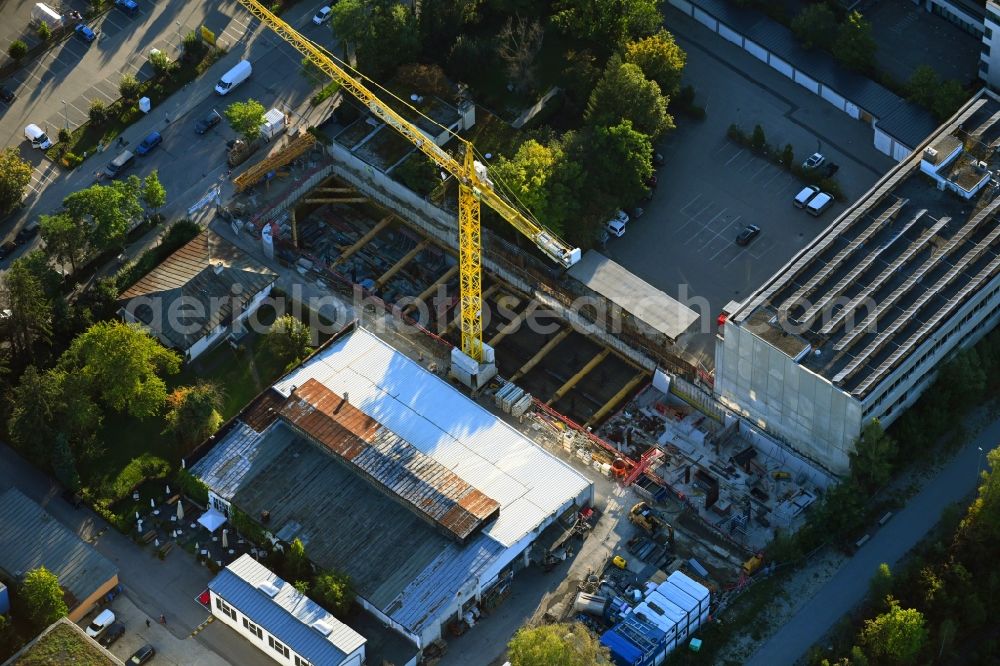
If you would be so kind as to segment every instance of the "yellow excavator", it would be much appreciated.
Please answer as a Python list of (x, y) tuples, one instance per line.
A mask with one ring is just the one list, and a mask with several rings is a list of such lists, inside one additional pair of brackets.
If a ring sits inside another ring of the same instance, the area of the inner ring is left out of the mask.
[(629, 520), (655, 539), (656, 535), (665, 535), (672, 549), (674, 545), (674, 529), (660, 514), (653, 509), (645, 502), (639, 502), (632, 507), (629, 514)]

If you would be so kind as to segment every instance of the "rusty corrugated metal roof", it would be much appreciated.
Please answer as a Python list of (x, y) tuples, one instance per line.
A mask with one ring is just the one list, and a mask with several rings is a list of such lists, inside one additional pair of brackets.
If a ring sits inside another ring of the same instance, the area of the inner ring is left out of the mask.
[(248, 406), (240, 418), (243, 422), (257, 432), (262, 432), (278, 418), (280, 408), (285, 403), (285, 397), (270, 387)]
[(500, 504), (472, 486), (441, 464), (383, 426), (315, 379), (311, 379), (295, 389), (279, 411), (283, 418), (351, 465), (362, 475), (382, 490), (396, 497), (420, 515), (460, 541), (464, 541), (481, 527), (498, 515)]

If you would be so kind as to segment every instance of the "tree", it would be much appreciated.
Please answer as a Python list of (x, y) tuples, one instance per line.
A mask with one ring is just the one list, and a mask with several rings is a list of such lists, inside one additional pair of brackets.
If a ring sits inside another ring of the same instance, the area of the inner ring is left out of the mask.
[(580, 164), (592, 165), (588, 168), (588, 188), (595, 192), (603, 193), (606, 199), (618, 206), (624, 202), (637, 201), (649, 191), (645, 184), (653, 172), (651, 160), (653, 151), (650, 136), (632, 127), (632, 122), (626, 119), (613, 126), (596, 128), (586, 136), (586, 146)]
[(877, 45), (873, 36), (871, 25), (856, 9), (850, 13), (837, 32), (836, 40), (833, 45), (833, 53), (835, 57), (850, 68), (860, 71), (866, 71), (872, 68)]
[(347, 575), (334, 572), (326, 571), (315, 578), (312, 588), (312, 598), (327, 610), (339, 618), (344, 618), (350, 609), (354, 596), (350, 579)]
[(261, 128), (265, 121), (264, 116), (266, 111), (263, 105), (254, 99), (249, 99), (245, 102), (235, 102), (229, 105), (224, 114), (227, 120), (234, 131), (243, 136), (246, 141), (252, 141), (260, 136)]
[(52, 307), (37, 276), (29, 270), (26, 264), (15, 261), (3, 276), (0, 292), (0, 300), (3, 308), (9, 312), (3, 321), (5, 338), (10, 342), (12, 354), (29, 359), (34, 359), (37, 344), (49, 342), (52, 331)]
[(174, 435), (181, 444), (185, 453), (217, 430), (223, 421), (221, 414), (223, 394), (219, 386), (212, 382), (201, 381), (193, 386), (179, 387), (167, 396), (166, 430)]
[(88, 116), (91, 122), (96, 125), (100, 125), (106, 122), (108, 118), (108, 111), (104, 102), (99, 99), (93, 99), (90, 104), (88, 111)]
[(64, 600), (64, 595), (57, 577), (43, 566), (29, 571), (25, 575), (19, 589), (18, 597), (29, 619), (38, 631), (68, 614), (68, 608)]
[(513, 666), (593, 666), (599, 664), (611, 664), (609, 651), (580, 623), (560, 623), (519, 629), (508, 643), (508, 657)]
[(654, 138), (666, 130), (674, 127), (673, 119), (667, 112), (667, 100), (661, 93), (658, 84), (645, 78), (640, 68), (633, 64), (623, 62), (616, 56), (611, 58), (603, 74), (596, 84), (588, 102), (585, 119), (594, 126), (614, 126), (627, 118), (635, 129)]
[(836, 16), (828, 4), (821, 2), (809, 5), (792, 20), (791, 27), (793, 32), (800, 43), (807, 49), (817, 48), (824, 49), (829, 49), (837, 33), (838, 25)]
[(72, 272), (76, 271), (77, 263), (82, 260), (86, 253), (88, 245), (88, 235), (86, 227), (81, 220), (75, 219), (64, 213), (52, 215), (40, 215), (39, 220), (40, 234), (44, 244), (44, 251), (47, 256), (61, 263), (69, 262)]
[(872, 619), (867, 619), (861, 633), (862, 642), (874, 656), (883, 658), (893, 663), (905, 664), (914, 663), (922, 650), (927, 640), (927, 633), (923, 614), (915, 609), (902, 609), (896, 599), (888, 597), (888, 610)]
[(607, 54), (620, 50), (628, 39), (647, 36), (657, 31), (663, 22), (658, 0), (557, 0), (553, 6), (552, 22), (564, 33), (588, 44), (600, 53)]
[(930, 66), (925, 64), (918, 67), (913, 71), (907, 83), (906, 87), (909, 99), (928, 109), (933, 103), (940, 83), (940, 78), (936, 71)]
[(107, 186), (96, 184), (67, 196), (63, 201), (63, 206), (70, 218), (87, 228), (88, 243), (96, 250), (101, 251), (121, 245), (133, 221), (141, 217), (143, 213), (141, 198), (142, 183), (137, 176), (133, 175), (124, 181), (115, 181)]
[(150, 52), (149, 61), (155, 72), (159, 76), (168, 76), (176, 69), (177, 64), (169, 59), (169, 57), (162, 51), (155, 49)]
[[(419, 34), (415, 18), (409, 7), (394, 0), (369, 0), (369, 29), (358, 46), (358, 60), (362, 69), (376, 80), (390, 77), (399, 65), (416, 59), (420, 47)], [(386, 44), (391, 44), (393, 48), (386, 48)]]
[(51, 36), (51, 30), (49, 26), (46, 21), (41, 21), (38, 26), (37, 30), (37, 34), (40, 40), (44, 42), (48, 40)]
[(637, 65), (642, 71), (646, 78), (657, 83), (662, 93), (671, 97), (675, 96), (679, 90), (684, 67), (686, 63), (686, 53), (677, 44), (672, 34), (665, 30), (661, 30), (654, 35), (626, 44), (625, 51), (625, 61)]
[(137, 78), (132, 74), (128, 73), (121, 76), (118, 87), (120, 95), (124, 100), (131, 101), (138, 99), (141, 89), (141, 85)]
[(760, 124), (756, 124), (750, 139), (750, 144), (751, 148), (754, 152), (761, 153), (763, 152), (767, 145), (765, 132)]
[(483, 0), (422, 0), (417, 6), (416, 18), (424, 53), (432, 56), (448, 52), (463, 29), (479, 21), (479, 11)]
[(936, 96), (931, 106), (931, 110), (939, 120), (943, 120), (954, 114), (958, 109), (970, 96), (957, 80), (948, 80), (938, 87)]
[(330, 25), (334, 35), (342, 41), (346, 50), (349, 46), (357, 49), (370, 30), (369, 19), (369, 2), (365, 0), (341, 0), (331, 5), (331, 16)]
[(557, 166), (558, 161), (563, 158), (563, 152), (556, 141), (546, 147), (534, 139), (527, 139), (518, 149), (512, 158), (500, 156), (490, 168), (490, 178), (505, 189), (513, 193), (515, 197), (545, 225), (557, 233), (562, 233), (563, 223), (559, 211), (550, 208), (549, 185)]
[(21, 40), (15, 40), (10, 45), (8, 49), (8, 55), (16, 61), (20, 61), (27, 55), (28, 49), (27, 44)]
[(794, 163), (794, 150), (792, 144), (786, 144), (782, 152), (781, 157), (781, 164), (785, 166), (786, 168), (790, 168)]
[(166, 203), (166, 191), (158, 177), (158, 170), (154, 169), (143, 180), (142, 199), (146, 206), (154, 213)]
[(284, 315), (275, 321), (268, 332), (266, 343), (276, 357), (287, 362), (303, 358), (307, 354), (312, 337), (309, 328), (302, 322), (292, 315)]
[(883, 600), (892, 591), (893, 581), (892, 571), (887, 563), (881, 563), (877, 569), (875, 574), (870, 581), (870, 597), (875, 600)]
[(49, 448), (59, 433), (59, 418), (62, 402), (62, 387), (57, 374), (46, 372), (39, 372), (35, 366), (29, 365), (21, 376), (19, 384), (13, 391), (12, 410), (8, 425), (8, 429), (12, 442), (22, 453), (26, 453), (37, 459), (46, 460)]
[(873, 419), (863, 426), (861, 434), (855, 444), (854, 450), (850, 454), (850, 463), (852, 475), (865, 491), (871, 492), (883, 486), (890, 478), (897, 448), (895, 441), (885, 433), (877, 418)]
[(285, 573), (287, 579), (299, 580), (304, 579), (309, 577), (311, 573), (311, 565), (305, 551), (304, 545), (299, 538), (295, 538), (290, 544), (285, 557)]
[(497, 36), (498, 54), (501, 60), (506, 64), (508, 78), (516, 88), (523, 91), (530, 88), (534, 80), (533, 63), (541, 47), (544, 31), (538, 20), (529, 20), (519, 16), (509, 17)]
[(52, 443), (52, 454), (51, 452), (53, 474), (67, 489), (76, 490), (80, 487), (80, 478), (78, 473), (74, 456), (67, 437), (65, 433), (59, 432)]
[(117, 412), (126, 412), (140, 418), (159, 413), (166, 401), (166, 386), (160, 375), (177, 373), (181, 360), (177, 353), (167, 349), (138, 326), (112, 321), (96, 323), (75, 339), (60, 359), (58, 367), (62, 370), (80, 375), (92, 395), (99, 397), (104, 403)]
[(192, 29), (184, 37), (182, 41), (183, 49), (183, 53), (182, 58), (189, 62), (199, 62), (207, 52), (208, 46), (201, 38), (199, 34)]
[(21, 201), (30, 183), (32, 172), (32, 166), (20, 157), (19, 151), (15, 148), (7, 148), (0, 151), (0, 215), (4, 215), (14, 209)]

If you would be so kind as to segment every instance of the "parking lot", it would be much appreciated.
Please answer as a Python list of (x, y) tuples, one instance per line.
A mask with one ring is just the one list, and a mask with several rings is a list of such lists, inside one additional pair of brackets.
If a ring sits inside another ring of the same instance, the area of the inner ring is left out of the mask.
[[(700, 122), (677, 116), (678, 129), (670, 133), (658, 147), (666, 162), (658, 171), (658, 186), (641, 219), (631, 222), (624, 237), (609, 240), (605, 253), (645, 280), (701, 313), (701, 334), (686, 341), (708, 369), (714, 363), (714, 317), (727, 302), (745, 298), (833, 220), (894, 164), (892, 160), (874, 149), (871, 127), (855, 120), (675, 10), (667, 8), (667, 23), (688, 55), (684, 79), (696, 87), (698, 104), (705, 106), (708, 118)], [(795, 194), (805, 186), (794, 175), (727, 138), (727, 129), (733, 122), (749, 133), (758, 122), (764, 130), (768, 143), (780, 147), (791, 143), (798, 163), (817, 150), (840, 167), (835, 176), (846, 196), (817, 218), (791, 205)], [(746, 247), (736, 245), (736, 237), (748, 223), (761, 227), (761, 234)]]

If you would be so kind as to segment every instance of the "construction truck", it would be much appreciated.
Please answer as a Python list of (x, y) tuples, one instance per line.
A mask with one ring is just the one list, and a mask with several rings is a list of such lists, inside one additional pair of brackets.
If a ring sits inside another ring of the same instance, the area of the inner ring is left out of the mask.
[(644, 502), (639, 502), (633, 506), (629, 514), (629, 518), (631, 522), (639, 527), (648, 534), (654, 537), (661, 535), (665, 536), (668, 541), (671, 548), (674, 546), (674, 529), (661, 515)]

